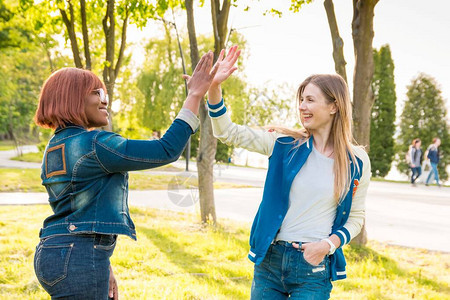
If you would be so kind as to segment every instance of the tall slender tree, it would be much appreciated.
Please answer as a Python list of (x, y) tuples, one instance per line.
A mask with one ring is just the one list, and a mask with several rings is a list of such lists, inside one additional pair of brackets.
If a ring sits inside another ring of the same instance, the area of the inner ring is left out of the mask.
[[(213, 178), (213, 170), (214, 162), (217, 146), (217, 140), (213, 137), (211, 122), (207, 110), (206, 105), (202, 104), (199, 111), (200, 121), (200, 140), (199, 151), (197, 157), (197, 165), (199, 177), (199, 189), (201, 216), (202, 222), (216, 224), (216, 216), (214, 199)], [(231, 0), (223, 0), (222, 5), (219, 0), (211, 0), (211, 10), (214, 40), (215, 43), (214, 52), (216, 60), (220, 52), (225, 46), (225, 42), (228, 34), (227, 27), (229, 12), (231, 5)], [(192, 69), (194, 69), (199, 57), (197, 41), (195, 30), (193, 4), (193, 0), (186, 0), (185, 3), (187, 14), (187, 24), (190, 42), (191, 57)]]
[(371, 85), (374, 68), (373, 61), (373, 49), (372, 45), (374, 34), (373, 26), (374, 10), (378, 0), (353, 0), (353, 11), (352, 30), (355, 58), (355, 66), (353, 80), (353, 113), (354, 125), (353, 130), (355, 140), (361, 145), (365, 145), (368, 152), (370, 149), (370, 116), (371, 110), (374, 100)]
[(372, 81), (372, 88), (374, 96), (374, 104), (372, 108), (370, 132), (370, 156), (372, 168), (372, 174), (378, 177), (382, 177), (386, 176), (390, 169), (395, 154), (394, 145), (396, 106), (396, 97), (394, 77), (394, 63), (392, 59), (389, 44), (381, 47), (378, 52), (375, 48), (373, 52), (374, 58), (374, 73)]
[[(353, 0), (352, 36), (353, 40), (355, 60), (355, 65), (353, 75), (353, 135), (356, 141), (361, 145), (366, 146), (366, 151), (370, 151), (370, 115), (374, 99), (371, 87), (372, 78), (374, 69), (373, 60), (372, 44), (374, 35), (373, 27), (374, 11), (375, 7), (379, 0)], [(333, 45), (333, 56), (337, 73), (346, 78), (345, 64), (346, 64), (343, 54), (343, 42), (340, 36), (334, 12), (334, 6), (332, 0), (324, 0), (324, 6), (327, 14)], [(353, 239), (353, 243), (360, 244), (365, 244), (367, 241), (367, 235), (364, 224), (361, 233)]]
[(442, 142), (440, 149), (442, 156), (438, 166), (440, 179), (446, 180), (448, 177), (445, 168), (450, 162), (450, 135), (446, 107), (438, 84), (434, 78), (427, 74), (421, 73), (416, 78), (412, 79), (411, 84), (408, 86), (407, 97), (404, 108), (401, 115), (400, 126), (400, 134), (398, 140), (398, 156), (400, 160), (398, 166), (399, 170), (407, 174), (409, 170), (407, 165), (404, 160), (409, 145), (414, 138), (421, 138), (423, 147), (427, 147), (432, 141), (433, 137), (439, 137)]

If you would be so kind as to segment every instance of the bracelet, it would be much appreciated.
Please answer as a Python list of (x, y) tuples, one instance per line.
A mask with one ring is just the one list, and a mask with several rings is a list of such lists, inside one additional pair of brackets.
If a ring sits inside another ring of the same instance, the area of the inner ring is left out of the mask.
[(336, 249), (336, 247), (332, 241), (328, 238), (324, 239), (322, 239), (322, 241), (326, 241), (330, 246), (330, 251), (329, 249), (328, 255), (330, 255), (334, 254), (334, 253)]

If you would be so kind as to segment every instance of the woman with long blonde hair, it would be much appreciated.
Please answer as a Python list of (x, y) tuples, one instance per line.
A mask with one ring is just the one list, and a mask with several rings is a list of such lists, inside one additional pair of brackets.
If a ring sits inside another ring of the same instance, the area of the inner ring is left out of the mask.
[(370, 162), (366, 152), (353, 144), (351, 125), (352, 117), (351, 104), (347, 85), (340, 75), (324, 74), (310, 76), (300, 84), (297, 95), (302, 129), (296, 130), (280, 127), (269, 129), (255, 129), (233, 123), (222, 98), (220, 85), (236, 70), (235, 64), (241, 52), (234, 45), (224, 59), (224, 50), (219, 57), (220, 65), (208, 92), (208, 104), (214, 135), (223, 142), (264, 154), (269, 156), (269, 164), (262, 201), (251, 228), (249, 259), (255, 263), (251, 299), (328, 299), (332, 288), (332, 281), (346, 278), (345, 263), (342, 247), (359, 233), (364, 222), (365, 208), (365, 199), (371, 175)]

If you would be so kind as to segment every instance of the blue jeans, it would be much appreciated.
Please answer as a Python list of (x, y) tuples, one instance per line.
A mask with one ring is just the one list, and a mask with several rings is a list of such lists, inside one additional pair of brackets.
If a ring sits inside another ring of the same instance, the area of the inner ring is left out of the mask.
[(434, 177), (437, 185), (439, 185), (439, 176), (437, 167), (437, 163), (430, 162), (431, 166), (431, 170), (427, 178), (426, 183), (427, 185), (431, 179), (432, 174), (434, 174)]
[(63, 235), (53, 236), (42, 239), (36, 248), (34, 260), (34, 266), (36, 275), (41, 285), (50, 295), (52, 299), (108, 299), (110, 258), (114, 251), (117, 235), (91, 234), (73, 234), (71, 235)]
[(330, 261), (328, 255), (318, 266), (313, 266), (304, 259), (303, 252), (293, 247), (290, 243), (279, 241), (270, 246), (266, 255), (263, 261), (260, 265), (254, 267), (254, 277), (251, 290), (251, 300), (268, 299), (273, 300), (290, 298), (291, 299), (318, 300), (329, 299), (332, 288), (330, 277)]
[(414, 183), (417, 179), (422, 173), (421, 166), (417, 166), (419, 167), (411, 167), (412, 172), (411, 179), (411, 183), (414, 184)]

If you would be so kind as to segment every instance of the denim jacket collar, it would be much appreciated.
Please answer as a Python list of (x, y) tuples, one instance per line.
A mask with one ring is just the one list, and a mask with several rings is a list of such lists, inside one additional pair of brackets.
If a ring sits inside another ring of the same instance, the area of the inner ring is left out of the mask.
[(83, 127), (83, 126), (68, 122), (64, 124), (66, 125), (65, 127), (59, 126), (56, 128), (54, 133), (56, 134), (60, 132), (65, 129), (72, 128), (76, 128), (84, 130), (86, 130), (87, 129)]

